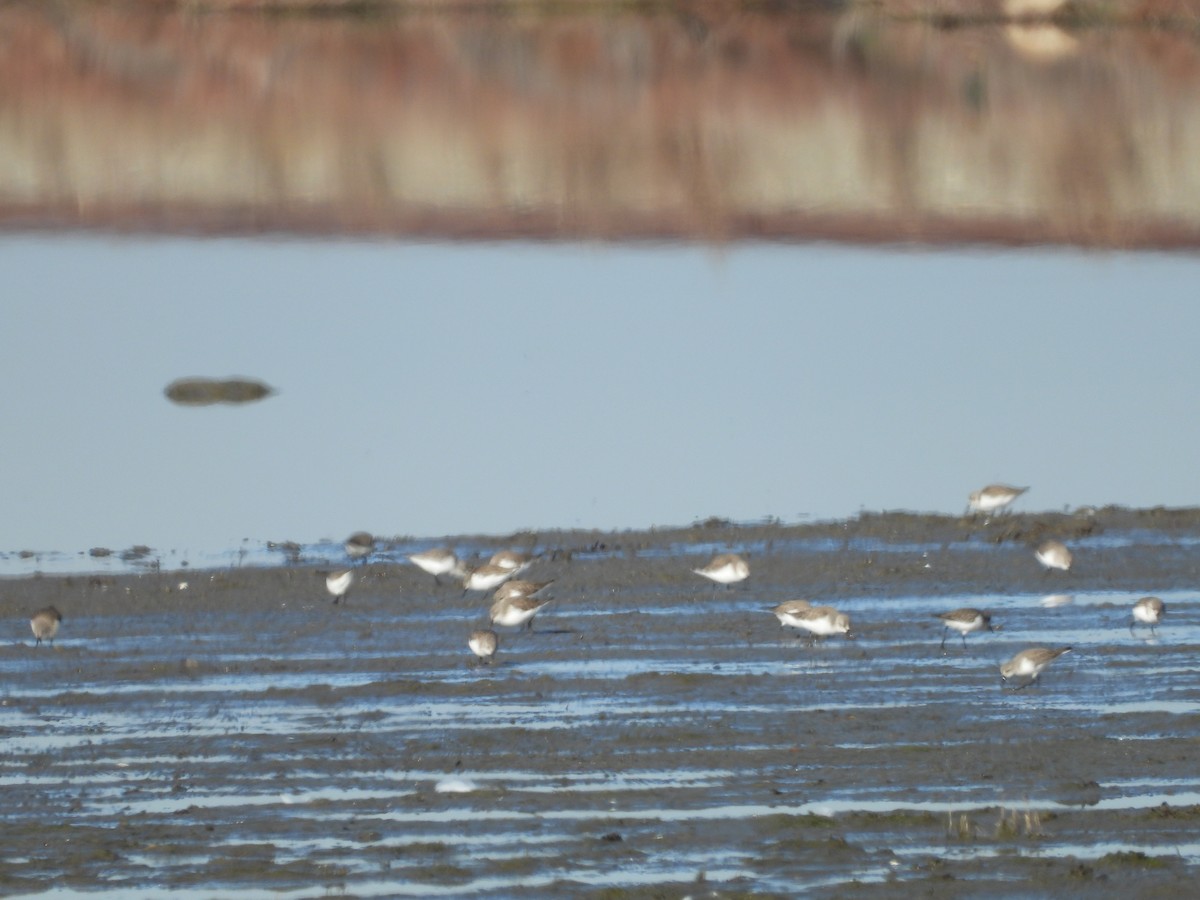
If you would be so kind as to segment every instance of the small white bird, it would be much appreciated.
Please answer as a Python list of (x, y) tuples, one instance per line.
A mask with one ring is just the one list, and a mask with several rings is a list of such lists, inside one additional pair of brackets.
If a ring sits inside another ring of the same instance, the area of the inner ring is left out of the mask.
[(478, 567), (468, 572), (463, 580), (464, 593), (471, 590), (487, 591), (495, 589), (508, 580), (514, 577), (516, 570), (508, 569), (489, 563)]
[(1006, 682), (1013, 678), (1028, 677), (1028, 681), (1018, 687), (1019, 690), (1038, 680), (1041, 671), (1060, 656), (1071, 651), (1072, 647), (1068, 646), (1056, 649), (1051, 649), (1039, 647), (1025, 650), (1018, 653), (1000, 667), (1002, 680)]
[(333, 603), (338, 604), (346, 595), (354, 579), (354, 574), (351, 569), (333, 571), (326, 576), (326, 588), (333, 597)]
[(783, 602), (771, 610), (782, 626), (799, 628), (804, 627), (796, 617), (812, 608), (809, 601), (798, 599)]
[(441, 585), (440, 576), (444, 574), (461, 577), (461, 564), (455, 552), (448, 548), (435, 548), (407, 556), (409, 561), (427, 573), (434, 576), (436, 584)]
[(1062, 542), (1055, 540), (1047, 540), (1040, 545), (1035, 552), (1036, 560), (1049, 570), (1055, 569), (1066, 571), (1070, 569), (1073, 559), (1071, 552)]
[(992, 512), (1006, 507), (1030, 488), (1026, 487), (1019, 488), (1006, 485), (992, 484), (969, 494), (969, 510), (973, 512)]
[(495, 632), (491, 630), (475, 630), (469, 635), (468, 644), (470, 649), (481, 662), (490, 664), (493, 660), (498, 647), (498, 638)]
[(35, 612), (30, 621), (31, 628), (36, 640), (34, 646), (38, 646), (45, 640), (52, 644), (62, 619), (62, 614), (52, 605)]
[(513, 580), (502, 584), (498, 587), (494, 595), (495, 601), (514, 599), (518, 597), (532, 597), (551, 585), (554, 581), (534, 582), (522, 580)]
[(994, 631), (990, 615), (978, 609), (972, 608), (961, 608), (945, 613), (939, 614), (938, 618), (942, 621), (945, 627), (941, 644), (943, 650), (950, 628), (960, 632), (965, 650), (966, 644), (965, 638), (968, 633), (984, 629)]
[(344, 549), (348, 557), (352, 560), (364, 559), (375, 550), (375, 539), (369, 532), (359, 531), (352, 534), (344, 543)]
[(532, 564), (529, 555), (511, 550), (501, 550), (493, 554), (489, 561), (490, 565), (512, 570), (514, 575), (527, 569)]
[(1149, 624), (1152, 634), (1156, 634), (1156, 626), (1162, 619), (1166, 612), (1166, 606), (1160, 598), (1152, 596), (1142, 598), (1136, 602), (1132, 609), (1132, 616), (1129, 629), (1133, 636), (1135, 623)]
[(794, 625), (811, 633), (815, 637), (826, 637), (837, 634), (847, 634), (850, 629), (850, 620), (848, 616), (829, 606), (819, 606), (794, 612), (791, 617)]
[(702, 568), (691, 570), (696, 574), (700, 575), (717, 583), (727, 585), (741, 581), (749, 577), (750, 569), (746, 561), (736, 554), (723, 554), (715, 557)]
[(519, 627), (523, 625), (531, 630), (533, 617), (552, 600), (537, 600), (525, 596), (496, 601), (490, 608), (489, 617), (492, 624), (505, 627)]

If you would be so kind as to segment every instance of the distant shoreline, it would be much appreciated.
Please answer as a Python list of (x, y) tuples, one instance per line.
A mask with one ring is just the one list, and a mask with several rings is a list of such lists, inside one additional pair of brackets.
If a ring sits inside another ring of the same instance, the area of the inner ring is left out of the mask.
[[(900, 545), (930, 544), (1033, 545), (1051, 536), (1068, 542), (1100, 537), (1107, 532), (1141, 531), (1200, 535), (1200, 507), (1105, 507), (1084, 507), (1068, 512), (1015, 512), (986, 516), (903, 511), (866, 511), (845, 519), (787, 523), (773, 520), (736, 522), (716, 516), (682, 525), (607, 530), (580, 528), (524, 529), (505, 534), (470, 534), (431, 536), (376, 536), (377, 548), (371, 562), (407, 564), (406, 555), (434, 545), (456, 547), (463, 556), (485, 555), (502, 548), (519, 548), (552, 560), (568, 560), (577, 556), (662, 554), (674, 546), (709, 546), (734, 549), (750, 546), (770, 547), (819, 541), (837, 541), (850, 546), (863, 541)], [(30, 578), (202, 573), (238, 568), (278, 568), (345, 563), (340, 540), (326, 539), (310, 542), (260, 540), (225, 550), (194, 552), (164, 551), (144, 545), (121, 549), (98, 548), (76, 551), (11, 551), (0, 553), (0, 581)]]

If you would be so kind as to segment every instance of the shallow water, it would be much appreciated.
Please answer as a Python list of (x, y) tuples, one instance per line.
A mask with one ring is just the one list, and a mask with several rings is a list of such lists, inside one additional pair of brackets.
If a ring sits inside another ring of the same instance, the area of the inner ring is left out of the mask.
[[(783, 533), (766, 542), (733, 527), (685, 555), (676, 536), (641, 536), (650, 545), (633, 556), (544, 554), (530, 577), (556, 579), (532, 632), (504, 633), (495, 666), (471, 667), (464, 638), (481, 620), (482, 601), (387, 560), (366, 564), (345, 606), (329, 604), (319, 572), (307, 566), (192, 572), (187, 592), (165, 573), (9, 582), (32, 602), (54, 601), (67, 616), (55, 647), (34, 648), (18, 630), (0, 650), (1, 785), (7, 798), (1, 887), (7, 895), (71, 898), (81, 889), (132, 896), (309, 897), (329, 890), (356, 895), (557, 895), (613, 888), (635, 895), (695, 891), (697, 884), (761, 895), (851, 894), (937, 881), (944, 873), (1000, 896), (1017, 880), (1051, 891), (1082, 878), (1184, 891), (1200, 862), (1192, 825), (1200, 815), (1199, 694), (1200, 599), (1166, 541), (1113, 533), (1110, 545), (1137, 551), (1110, 569), (1096, 550), (1088, 578), (1043, 576), (1023, 549), (962, 534), (962, 543), (899, 533), (885, 549), (843, 546), (820, 551)], [(810, 643), (781, 628), (767, 609), (787, 596), (821, 597), (821, 585), (838, 585), (830, 600), (853, 618), (852, 638)], [(757, 547), (749, 587), (713, 590), (690, 572), (697, 559), (740, 541)], [(998, 664), (1026, 645), (1070, 643), (1076, 649), (1045, 670), (1041, 686), (1001, 689)], [(999, 631), (942, 640), (936, 613), (967, 604), (989, 609)], [(1147, 591), (1163, 597), (1169, 614), (1155, 635), (1128, 632), (1128, 607)], [(908, 574), (893, 584), (844, 575), (871, 558), (897, 559)], [(1070, 591), (1071, 603), (1048, 609), (1041, 604), (1049, 589)], [(972, 583), (976, 588), (947, 594), (944, 583)]]

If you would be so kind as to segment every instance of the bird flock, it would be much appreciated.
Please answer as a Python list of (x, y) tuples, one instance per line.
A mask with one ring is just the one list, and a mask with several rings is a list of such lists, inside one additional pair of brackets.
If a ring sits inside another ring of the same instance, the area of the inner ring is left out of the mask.
[[(531, 628), (533, 619), (551, 600), (537, 596), (554, 582), (517, 579), (533, 562), (528, 554), (501, 549), (481, 565), (470, 567), (449, 548), (435, 548), (407, 556), (409, 561), (434, 578), (435, 584), (441, 587), (443, 575), (461, 582), (464, 596), (471, 592), (494, 592), (487, 616), (491, 627)], [(850, 633), (850, 617), (829, 605), (813, 605), (803, 598), (782, 602), (770, 610), (782, 626), (809, 633), (812, 641)], [(1016, 681), (1018, 690), (1036, 682), (1044, 669), (1073, 647), (1033, 647), (1020, 651), (1000, 667), (1003, 682)], [(990, 613), (974, 608), (961, 608), (936, 615), (944, 627), (941, 650), (951, 632), (958, 632), (965, 650), (967, 635), (977, 631), (995, 631)], [(968, 512), (979, 514), (1002, 512), (1030, 488), (993, 484), (968, 494)], [(692, 572), (718, 585), (731, 586), (750, 577), (749, 564), (737, 554), (724, 553)], [(1167, 610), (1161, 598), (1150, 596), (1139, 599), (1132, 608), (1129, 630), (1132, 636), (1136, 625), (1147, 625), (1154, 635)], [(1035, 559), (1049, 571), (1069, 571), (1074, 560), (1069, 549), (1059, 540), (1046, 540), (1035, 549)], [(64, 617), (53, 605), (34, 613), (30, 621), (36, 647), (46, 642), (52, 645)], [(467, 644), (479, 663), (492, 663), (500, 643), (493, 628), (480, 628), (469, 633)], [(334, 604), (342, 604), (355, 580), (354, 567), (327, 572), (325, 582)], [(376, 541), (370, 533), (359, 531), (347, 538), (343, 546), (349, 560), (361, 564), (374, 552)]]
[[(788, 600), (772, 609), (781, 625), (807, 631), (815, 638), (850, 633), (850, 619), (830, 606), (812, 606), (807, 600)], [(1013, 681), (1019, 690), (1037, 682), (1043, 670), (1061, 656), (1072, 651), (1072, 646), (1058, 648), (1034, 647), (1020, 651), (1000, 667), (1002, 682)], [(991, 615), (983, 610), (968, 607), (937, 614), (944, 627), (941, 649), (944, 653), (946, 639), (951, 631), (959, 632), (965, 650), (967, 634), (982, 630), (995, 631)], [(1001, 512), (1030, 488), (995, 484), (970, 493), (968, 497), (968, 511), (976, 513)], [(735, 555), (717, 556), (704, 568), (693, 571), (717, 582), (728, 583), (749, 577), (749, 566)], [(1133, 607), (1129, 628), (1132, 636), (1137, 623), (1148, 625), (1154, 635), (1167, 609), (1161, 598), (1150, 596), (1138, 600)], [(1060, 541), (1052, 539), (1039, 544), (1034, 557), (1048, 570), (1069, 571), (1073, 561), (1072, 552)]]
[[(442, 586), (442, 575), (460, 581), (465, 595), (471, 592), (494, 592), (487, 617), (492, 626), (515, 628), (531, 628), (534, 617), (552, 600), (539, 598), (539, 594), (551, 585), (552, 581), (535, 582), (516, 578), (533, 563), (530, 555), (511, 550), (502, 550), (495, 553), (482, 565), (470, 567), (449, 548), (436, 548), (407, 556), (408, 560), (433, 577), (436, 585)], [(481, 663), (493, 662), (499, 644), (497, 633), (489, 628), (473, 630), (468, 638), (468, 647)], [(343, 568), (326, 574), (326, 587), (335, 604), (342, 603), (355, 579), (355, 568)], [(349, 559), (363, 562), (375, 549), (375, 540), (368, 532), (357, 532), (345, 541), (344, 548)]]

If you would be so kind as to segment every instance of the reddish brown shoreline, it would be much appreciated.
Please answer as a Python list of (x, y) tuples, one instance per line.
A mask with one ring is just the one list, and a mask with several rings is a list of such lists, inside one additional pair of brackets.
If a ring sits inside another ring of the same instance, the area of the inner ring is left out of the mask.
[[(418, 6), (396, 16), (222, 14), (174, 4), (10, 4), (0, 9), (0, 36), (12, 50), (0, 59), (0, 134), (13, 175), (0, 186), (0, 230), (76, 229), (129, 233), (350, 235), (445, 240), (774, 241), (1029, 245), (1194, 249), (1200, 245), (1200, 200), (1190, 182), (1174, 177), (1200, 155), (1190, 142), (1200, 111), (1200, 53), (1189, 29), (1196, 2), (1186, 4), (1118, 6), (1148, 24), (1101, 28), (1080, 17), (1014, 26), (912, 19), (909, 7), (889, 4), (824, 12), (730, 5), (538, 7), (514, 17), (475, 7)], [(961, 16), (986, 13), (988, 3), (959, 7)]]

